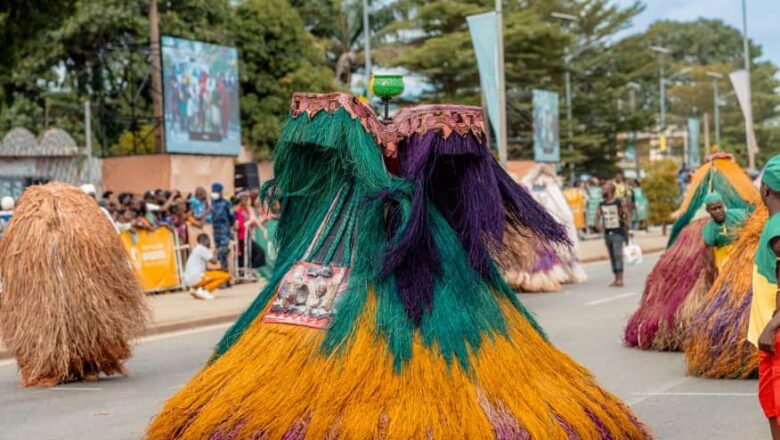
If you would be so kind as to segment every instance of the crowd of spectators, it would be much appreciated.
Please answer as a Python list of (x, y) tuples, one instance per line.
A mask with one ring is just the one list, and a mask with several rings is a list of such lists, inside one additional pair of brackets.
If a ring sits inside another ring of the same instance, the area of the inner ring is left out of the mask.
[[(181, 242), (187, 242), (187, 225), (193, 225), (201, 227), (205, 224), (210, 224), (214, 227), (215, 243), (217, 248), (226, 244), (220, 243), (220, 239), (226, 237), (243, 241), (248, 227), (260, 226), (269, 219), (278, 217), (278, 206), (267, 207), (262, 203), (257, 190), (244, 191), (228, 197), (224, 194), (222, 184), (214, 183), (210, 193), (203, 187), (196, 188), (194, 192), (186, 193), (179, 190), (149, 190), (142, 194), (104, 192), (98, 200), (99, 205), (107, 212), (119, 231), (138, 230), (154, 230), (161, 227), (167, 227), (176, 232)], [(86, 192), (95, 195), (86, 184), (82, 189)]]
[[(180, 243), (185, 244), (195, 240), (202, 232), (205, 225), (210, 225), (215, 258), (222, 270), (228, 271), (231, 250), (235, 249), (239, 258), (239, 265), (254, 268), (264, 266), (266, 262), (266, 251), (257, 244), (253, 234), (256, 229), (264, 230), (268, 223), (273, 223), (278, 219), (279, 209), (278, 202), (269, 206), (261, 201), (258, 190), (241, 191), (230, 196), (225, 196), (223, 185), (214, 182), (209, 191), (200, 186), (190, 193), (174, 190), (149, 190), (142, 194), (105, 192), (98, 198), (92, 185), (83, 185), (82, 190), (94, 196), (101, 207), (114, 224), (118, 232), (143, 230), (152, 231), (162, 227), (168, 228), (176, 234)], [(192, 238), (187, 235), (195, 233)], [(245, 258), (245, 250), (249, 251)]]

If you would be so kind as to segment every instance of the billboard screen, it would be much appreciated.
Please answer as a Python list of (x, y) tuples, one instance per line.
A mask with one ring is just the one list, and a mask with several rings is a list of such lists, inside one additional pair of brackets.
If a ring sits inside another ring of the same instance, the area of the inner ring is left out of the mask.
[(534, 160), (540, 162), (560, 162), (560, 155), (559, 120), (558, 94), (555, 92), (537, 89), (533, 89), (533, 120), (534, 142)]
[(239, 155), (241, 144), (238, 84), (238, 60), (236, 48), (214, 45), (196, 41), (165, 36), (160, 40), (163, 64), (164, 114), (166, 152), (173, 153), (209, 154), (216, 155)]

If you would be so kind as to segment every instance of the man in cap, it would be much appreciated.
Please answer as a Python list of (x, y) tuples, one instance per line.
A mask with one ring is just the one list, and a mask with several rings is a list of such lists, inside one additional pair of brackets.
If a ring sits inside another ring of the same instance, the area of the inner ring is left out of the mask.
[(730, 254), (735, 230), (741, 227), (746, 217), (745, 211), (741, 209), (727, 209), (724, 203), (721, 195), (717, 192), (711, 192), (705, 197), (704, 202), (707, 211), (711, 218), (702, 231), (702, 235), (704, 240), (707, 245), (713, 247), (716, 265), (720, 271), (728, 258)]
[(780, 254), (780, 154), (767, 161), (759, 189), (762, 200), (768, 211), (769, 216), (764, 226), (755, 254), (752, 287), (753, 291), (747, 339), (759, 348), (759, 375), (758, 394), (760, 403), (769, 422), (773, 440), (780, 440), (780, 427), (776, 419), (780, 413), (780, 355), (777, 351), (777, 332), (780, 327), (780, 291), (778, 291), (778, 278), (780, 274), (780, 265), (778, 261)]
[(221, 265), (223, 270), (228, 271), (228, 261), (230, 250), (230, 242), (233, 226), (235, 222), (235, 215), (231, 203), (223, 197), (223, 186), (219, 183), (213, 183), (212, 188), (211, 197), (212, 201), (211, 206), (211, 212), (213, 228), (214, 240), (217, 250), (217, 257)]

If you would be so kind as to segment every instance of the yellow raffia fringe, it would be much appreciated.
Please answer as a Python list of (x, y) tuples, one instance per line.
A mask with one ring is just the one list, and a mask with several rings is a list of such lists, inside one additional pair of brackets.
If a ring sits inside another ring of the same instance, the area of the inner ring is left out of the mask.
[(681, 205), (671, 216), (674, 220), (687, 210), (697, 189), (702, 183), (713, 166), (714, 168), (713, 172), (720, 172), (731, 184), (742, 199), (751, 204), (757, 205), (761, 202), (759, 194), (749, 177), (741, 167), (734, 160), (721, 158), (710, 161), (698, 168), (692, 177), (692, 179)]
[(488, 401), (492, 407), (509, 413), (536, 439), (563, 439), (569, 437), (554, 416), (562, 417), (584, 439), (600, 438), (598, 430), (583, 408), (589, 408), (617, 438), (647, 438), (648, 434), (632, 420), (630, 410), (614, 396), (598, 387), (590, 373), (541, 338), (505, 298), (501, 300), (503, 312), (508, 322), (510, 339), (501, 336), (485, 341), (477, 356), (472, 354), (473, 372), (467, 374), (455, 363), (449, 367), (438, 353), (423, 345), (418, 334), (413, 343), (413, 356), (399, 373), (395, 372), (385, 341), (376, 335), (374, 325), (375, 302), (370, 292), (368, 303), (344, 352), (325, 356), (317, 349), (325, 332), (304, 327), (263, 323), (258, 319), (225, 355), (196, 375), (187, 386), (169, 401), (148, 430), (148, 439), (207, 439), (214, 433), (229, 433), (240, 440), (262, 432), (261, 438), (277, 439), (302, 422), (307, 421), (306, 438), (368, 439), (373, 438), (408, 439), (494, 439), (493, 426), (479, 403)]
[[(717, 300), (725, 292), (729, 293), (720, 307), (725, 311), (734, 311), (743, 310), (741, 319), (737, 319), (733, 316), (724, 317), (725, 313), (709, 314), (701, 324), (689, 328), (685, 350), (688, 374), (714, 378), (735, 378), (746, 379), (754, 376), (758, 367), (758, 353), (756, 348), (746, 340), (748, 318), (750, 307), (744, 307), (747, 295), (751, 295), (753, 264), (756, 249), (764, 225), (768, 217), (768, 212), (761, 203), (752, 216), (747, 219), (734, 244), (733, 252), (699, 307), (698, 313), (704, 313), (706, 306)], [(719, 344), (717, 355), (713, 356), (712, 344)], [(723, 327), (724, 319), (734, 324)], [(731, 315), (739, 315), (736, 311)]]

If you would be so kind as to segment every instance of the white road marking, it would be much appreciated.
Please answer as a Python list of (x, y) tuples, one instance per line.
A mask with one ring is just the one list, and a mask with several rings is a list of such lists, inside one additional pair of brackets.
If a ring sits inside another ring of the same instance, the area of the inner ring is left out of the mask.
[(61, 387), (60, 386), (56, 387), (50, 388), (50, 390), (55, 391), (101, 391), (102, 389), (103, 388), (83, 387)]
[[(207, 332), (215, 330), (223, 330), (231, 326), (234, 323), (230, 322), (231, 323), (225, 323), (177, 331), (148, 336), (139, 338), (133, 341), (133, 344), (136, 345), (141, 343), (157, 341), (182, 336)], [(4, 360), (0, 360), (0, 368), (12, 365), (16, 365), (15, 359), (8, 359)]]
[(641, 397), (626, 402), (629, 406), (633, 406), (638, 404), (649, 398), (659, 394), (667, 392), (673, 388), (691, 380), (691, 377), (682, 377), (667, 382), (663, 384), (658, 388), (654, 391), (642, 394)]
[(661, 392), (657, 393), (632, 393), (633, 395), (652, 396), (717, 396), (740, 397), (756, 397), (758, 393), (734, 393), (712, 392)]
[(625, 293), (619, 294), (593, 301), (587, 302), (584, 304), (587, 306), (591, 306), (603, 304), (622, 299), (638, 295), (638, 292), (627, 292)]
[(227, 323), (223, 323), (183, 330), (152, 335), (139, 338), (134, 341), (134, 344), (137, 344), (167, 339), (187, 335), (202, 333), (217, 330), (222, 330), (231, 326), (234, 322), (229, 322)]

